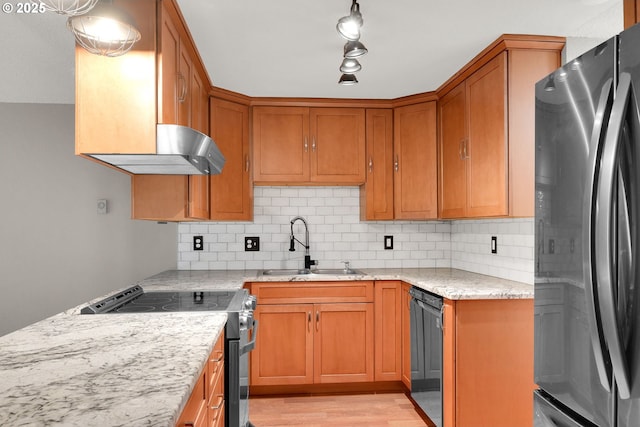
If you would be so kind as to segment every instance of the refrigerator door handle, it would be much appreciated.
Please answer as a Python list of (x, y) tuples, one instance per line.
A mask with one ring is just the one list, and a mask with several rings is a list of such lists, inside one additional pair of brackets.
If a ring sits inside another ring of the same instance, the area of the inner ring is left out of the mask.
[(605, 340), (599, 313), (597, 291), (595, 287), (595, 248), (592, 240), (595, 223), (595, 199), (598, 168), (598, 159), (605, 140), (606, 123), (611, 111), (611, 107), (613, 103), (613, 79), (608, 79), (603, 86), (598, 102), (590, 146), (594, 148), (589, 155), (589, 167), (585, 192), (585, 201), (583, 213), (583, 251), (589, 262), (584, 262), (584, 278), (588, 320), (591, 344), (593, 349), (594, 359), (600, 382), (606, 391), (611, 392), (612, 376), (611, 367), (605, 360)]
[(630, 388), (629, 371), (625, 356), (622, 340), (620, 326), (618, 322), (616, 305), (616, 261), (613, 254), (617, 249), (615, 244), (616, 238), (614, 209), (617, 204), (614, 199), (616, 192), (615, 186), (618, 181), (618, 159), (620, 142), (631, 95), (631, 79), (629, 73), (621, 73), (611, 114), (605, 143), (601, 156), (601, 174), (597, 185), (598, 189), (595, 216), (596, 229), (595, 234), (595, 244), (597, 252), (596, 263), (597, 284), (603, 328), (607, 341), (613, 371), (618, 388), (619, 398), (626, 399), (630, 398)]

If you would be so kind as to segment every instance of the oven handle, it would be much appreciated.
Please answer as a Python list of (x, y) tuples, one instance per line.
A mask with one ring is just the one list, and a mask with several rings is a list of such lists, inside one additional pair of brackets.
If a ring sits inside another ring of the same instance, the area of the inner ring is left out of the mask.
[(240, 356), (241, 356), (251, 351), (255, 348), (256, 340), (258, 332), (258, 320), (253, 318), (253, 322), (251, 327), (247, 329), (247, 333), (249, 330), (253, 330), (252, 337), (251, 341), (250, 341), (246, 344), (240, 348)]

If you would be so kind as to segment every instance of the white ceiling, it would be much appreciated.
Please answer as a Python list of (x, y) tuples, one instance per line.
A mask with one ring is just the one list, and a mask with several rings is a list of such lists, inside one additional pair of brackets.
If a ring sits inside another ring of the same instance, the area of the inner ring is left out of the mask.
[[(370, 52), (361, 59), (363, 69), (357, 74), (360, 84), (353, 86), (337, 85), (344, 41), (335, 30), (336, 21), (349, 12), (352, 0), (178, 0), (198, 48), (215, 86), (252, 96), (375, 98), (386, 99), (434, 90), (485, 47), (504, 33), (556, 35), (576, 38), (576, 45), (585, 48), (622, 31), (622, 0), (358, 0), (364, 21), (361, 39)], [(0, 70), (0, 102), (74, 103), (74, 79), (73, 38), (66, 28), (66, 19), (53, 13), (21, 15), (14, 12), (0, 14), (0, 51), (2, 59)]]

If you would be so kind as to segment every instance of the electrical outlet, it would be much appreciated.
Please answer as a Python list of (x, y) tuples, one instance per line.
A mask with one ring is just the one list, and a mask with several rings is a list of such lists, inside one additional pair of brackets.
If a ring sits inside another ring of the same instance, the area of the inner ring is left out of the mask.
[(497, 236), (492, 236), (491, 239), (491, 253), (493, 254), (497, 254)]
[(245, 237), (245, 246), (244, 250), (247, 251), (259, 251), (260, 249), (260, 241), (259, 237)]
[(393, 248), (393, 237), (392, 235), (390, 236), (384, 236), (384, 249), (387, 250), (392, 250)]
[(203, 236), (193, 236), (193, 250), (196, 251), (202, 251), (203, 249), (204, 243)]

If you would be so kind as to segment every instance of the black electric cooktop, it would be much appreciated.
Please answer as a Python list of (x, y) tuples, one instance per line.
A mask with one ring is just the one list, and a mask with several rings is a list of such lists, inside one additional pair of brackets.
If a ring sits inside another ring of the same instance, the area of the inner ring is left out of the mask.
[(233, 298), (239, 292), (234, 290), (206, 291), (155, 291), (147, 292), (137, 285), (126, 290), (83, 308), (81, 314), (112, 313), (132, 313), (155, 312), (202, 311), (226, 311), (230, 308)]

